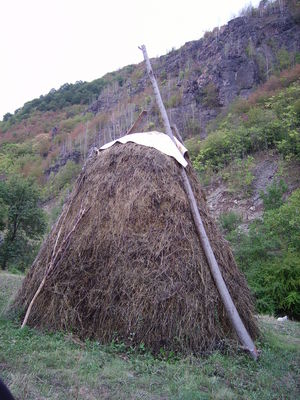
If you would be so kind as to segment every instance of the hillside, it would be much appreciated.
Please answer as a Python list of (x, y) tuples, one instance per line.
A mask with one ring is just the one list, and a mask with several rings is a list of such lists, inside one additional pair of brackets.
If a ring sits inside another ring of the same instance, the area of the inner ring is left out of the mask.
[[(293, 1), (287, 1), (283, 7), (281, 2), (263, 2), (258, 9), (247, 8), (243, 15), (232, 20), (226, 25), (206, 33), (202, 39), (187, 43), (182, 47), (152, 61), (171, 122), (176, 123), (184, 139), (198, 134), (203, 139), (207, 134), (207, 124), (229, 106), (236, 97), (246, 98), (260, 84), (266, 81), (270, 76), (294, 65), (300, 60), (300, 31), (298, 14)], [(145, 130), (162, 128), (146, 74), (143, 62), (137, 65), (131, 65), (89, 83), (80, 81), (73, 84), (65, 84), (58, 90), (52, 89), (49, 94), (28, 102), (13, 115), (7, 113), (0, 125), (0, 143), (19, 160), (13, 168), (25, 175), (37, 177), (41, 183), (46, 181), (51, 171), (55, 172), (70, 159), (76, 162), (84, 160), (91, 145), (100, 145), (125, 133), (142, 109), (148, 109), (148, 114), (143, 126)], [(12, 146), (7, 147), (7, 143), (22, 145), (17, 148)], [(0, 166), (0, 173), (4, 173), (4, 168)]]

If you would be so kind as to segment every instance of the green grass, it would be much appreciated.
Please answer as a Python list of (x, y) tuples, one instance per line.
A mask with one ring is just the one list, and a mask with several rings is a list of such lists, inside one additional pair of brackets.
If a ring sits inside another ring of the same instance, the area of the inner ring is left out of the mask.
[(42, 333), (37, 330), (27, 328), (20, 330), (18, 321), (6, 318), (5, 311), (21, 283), (23, 277), (0, 273), (0, 374), (18, 399), (56, 399), (167, 399), (182, 400), (227, 399), (296, 399), (300, 394), (300, 389), (297, 383), (300, 366), (300, 324), (295, 322), (279, 323), (272, 317), (260, 317), (263, 336), (258, 346), (262, 351), (260, 360), (256, 363), (244, 354), (228, 350), (228, 354), (214, 353), (208, 357), (172, 357), (168, 360), (156, 358), (145, 351), (126, 351), (122, 345), (113, 343), (109, 346), (104, 346), (94, 341), (81, 342), (69, 333)]

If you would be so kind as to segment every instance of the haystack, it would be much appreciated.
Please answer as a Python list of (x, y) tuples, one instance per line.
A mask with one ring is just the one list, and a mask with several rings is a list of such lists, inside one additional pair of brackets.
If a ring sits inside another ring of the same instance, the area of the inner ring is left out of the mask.
[[(26, 310), (44, 275), (45, 269), (53, 259), (53, 249), (58, 253), (54, 267), (47, 278), (43, 289), (35, 301), (28, 321), (29, 325), (54, 330), (70, 330), (83, 338), (94, 338), (105, 344), (115, 337), (127, 343), (142, 343), (156, 351), (163, 346), (170, 349), (196, 353), (209, 351), (220, 346), (226, 340), (236, 338), (213, 280), (196, 232), (189, 205), (179, 174), (179, 164), (172, 158), (154, 149), (132, 143), (115, 145), (103, 151), (88, 164), (79, 177), (58, 223), (48, 237), (27, 276), (16, 300), (16, 305)], [(238, 269), (228, 244), (222, 236), (207, 209), (205, 198), (194, 171), (188, 165), (187, 170), (198, 204), (199, 210), (225, 281), (239, 313), (248, 331), (254, 339), (257, 335), (257, 330), (250, 293), (244, 277)], [(80, 219), (79, 213), (83, 209), (87, 210)]]

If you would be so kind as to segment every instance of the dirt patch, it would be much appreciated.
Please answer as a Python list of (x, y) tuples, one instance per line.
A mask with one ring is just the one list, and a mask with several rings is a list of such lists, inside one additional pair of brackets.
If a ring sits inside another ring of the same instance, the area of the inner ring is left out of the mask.
[(240, 192), (233, 193), (229, 189), (227, 185), (220, 177), (205, 189), (207, 199), (207, 203), (209, 208), (216, 220), (218, 219), (219, 215), (231, 211), (233, 211), (242, 217), (245, 227), (253, 220), (261, 217), (263, 212), (263, 202), (260, 196), (261, 191), (265, 192), (267, 187), (271, 185), (274, 180), (278, 180), (282, 178), (288, 186), (288, 190), (286, 196), (290, 195), (292, 191), (300, 187), (300, 163), (296, 161), (288, 162), (283, 162), (279, 154), (272, 152), (259, 152), (254, 157), (254, 162), (255, 166), (252, 170), (254, 177), (252, 184), (252, 192), (248, 197), (244, 198), (244, 193)]

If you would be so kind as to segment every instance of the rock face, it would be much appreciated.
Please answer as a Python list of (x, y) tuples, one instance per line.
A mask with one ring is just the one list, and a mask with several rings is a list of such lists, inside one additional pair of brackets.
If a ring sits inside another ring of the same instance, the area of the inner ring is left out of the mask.
[[(251, 15), (239, 17), (232, 20), (226, 25), (206, 33), (202, 39), (186, 43), (182, 48), (172, 51), (166, 55), (152, 60), (153, 69), (158, 79), (164, 101), (167, 108), (171, 122), (176, 123), (185, 138), (196, 134), (205, 137), (207, 124), (218, 115), (222, 108), (227, 106), (238, 96), (245, 98), (250, 94), (257, 85), (263, 82), (276, 70), (282, 69), (299, 61), (300, 43), (300, 27), (284, 2), (280, 2), (276, 5), (266, 5), (262, 1), (259, 8), (251, 12)], [(129, 66), (119, 71), (114, 86), (110, 86), (100, 94), (98, 100), (90, 106), (89, 111), (96, 113), (109, 113), (111, 117), (110, 126), (104, 129), (108, 130), (110, 135), (112, 131), (125, 131), (141, 108), (146, 108), (150, 111), (146, 123), (159, 127), (159, 120), (143, 62), (128, 71)]]
[[(205, 192), (207, 201), (208, 207), (215, 219), (217, 220), (221, 214), (232, 211), (239, 215), (243, 221), (243, 228), (247, 229), (249, 223), (256, 219), (261, 217), (263, 213), (263, 201), (261, 197), (261, 192), (265, 192), (267, 187), (275, 181), (277, 182), (281, 179), (279, 171), (282, 166), (280, 156), (272, 151), (257, 152), (254, 156), (254, 165), (251, 171), (254, 177), (252, 185), (251, 194), (247, 196), (241, 191), (234, 191), (219, 177), (215, 177), (218, 179), (212, 181), (209, 185), (203, 188)], [(294, 190), (300, 187), (300, 162), (296, 160), (285, 165), (284, 180), (287, 185), (287, 190), (285, 194), (285, 198), (289, 197)]]
[(62, 154), (58, 159), (56, 163), (44, 171), (46, 177), (48, 178), (51, 174), (52, 173), (56, 174), (62, 167), (66, 165), (68, 161), (72, 161), (77, 164), (81, 161), (81, 153), (77, 150), (72, 151), (74, 152)]

